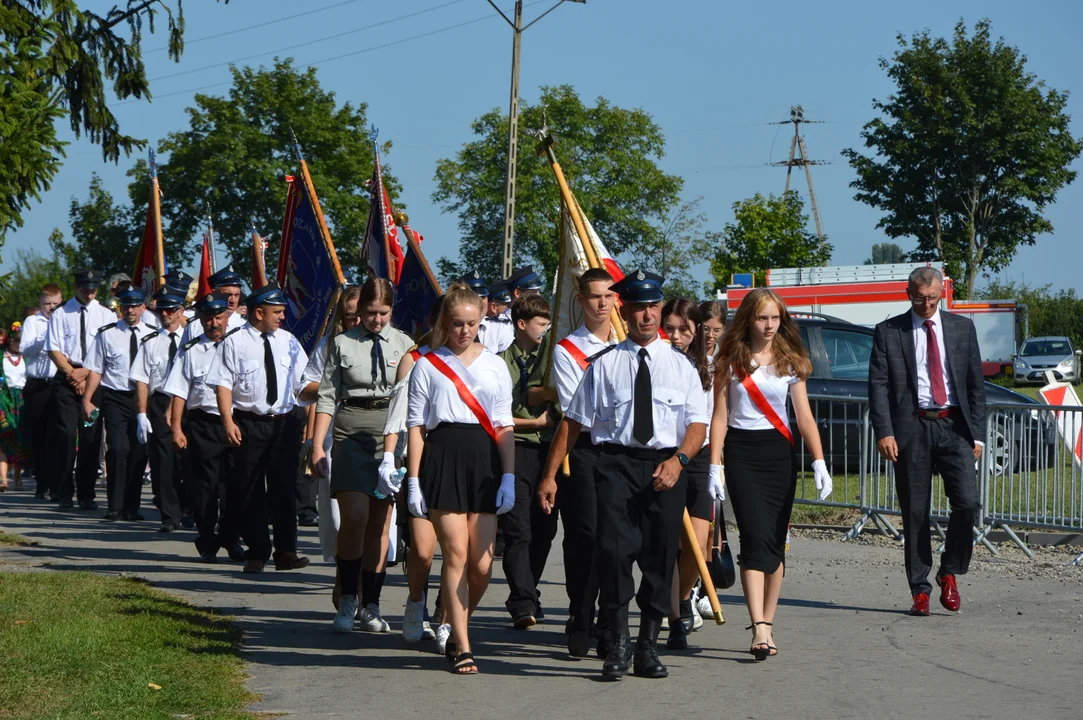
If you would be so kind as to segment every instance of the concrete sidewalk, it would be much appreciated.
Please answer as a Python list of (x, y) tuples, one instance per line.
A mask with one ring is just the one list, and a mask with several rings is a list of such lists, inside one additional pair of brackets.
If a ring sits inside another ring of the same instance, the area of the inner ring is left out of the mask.
[(774, 631), (781, 655), (758, 664), (746, 653), (751, 637), (739, 585), (721, 594), (727, 625), (707, 625), (690, 636), (692, 649), (678, 654), (662, 652), (672, 676), (659, 682), (629, 677), (618, 683), (600, 682), (600, 660), (570, 661), (564, 648), (563, 572), (558, 543), (551, 554), (542, 591), (548, 622), (528, 631), (514, 631), (503, 608), (506, 587), (497, 561), (493, 582), (473, 623), (475, 650), (482, 675), (455, 678), (432, 642), (407, 648), (399, 632), (407, 585), (401, 567), (390, 569), (381, 604), (393, 634), (331, 634), (333, 566), (320, 561), (314, 529), (302, 529), (301, 549), (314, 563), (300, 572), (246, 576), (221, 553), (219, 565), (197, 564), (190, 530), (159, 536), (155, 522), (102, 524), (100, 512), (59, 511), (54, 504), (33, 498), (32, 491), (0, 494), (0, 528), (40, 542), (39, 548), (0, 548), (0, 571), (18, 565), (133, 575), (196, 603), (235, 617), (244, 632), (252, 689), (263, 697), (254, 710), (303, 718), (409, 717), (536, 718), (673, 718), (685, 712), (707, 717), (839, 718), (1000, 717), (1080, 718), (1083, 708), (1083, 569), (1066, 567), (1072, 551), (1044, 553), (1044, 565), (1035, 565), (1013, 552), (995, 560), (979, 547), (972, 572), (960, 580), (964, 609), (956, 617), (935, 606), (932, 618), (909, 618), (900, 547), (874, 540), (851, 542), (797, 537), (791, 551), (783, 600)]

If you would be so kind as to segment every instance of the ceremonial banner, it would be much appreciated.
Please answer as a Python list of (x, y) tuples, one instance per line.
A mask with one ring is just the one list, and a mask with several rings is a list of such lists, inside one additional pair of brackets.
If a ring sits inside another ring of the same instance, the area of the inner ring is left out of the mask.
[(311, 353), (324, 333), (344, 278), (305, 163), (299, 147), (295, 145), (300, 165), (300, 182), (291, 183), (290, 202), (287, 206), (282, 246), (283, 259), (280, 263), (280, 284), (287, 299), (284, 327), (296, 336), (307, 353)]
[(426, 321), (430, 307), (438, 300), (442, 292), (420, 248), (422, 237), (414, 232), (407, 224), (402, 229), (408, 243), (407, 251), (397, 285), (392, 317), (393, 325), (416, 339), (429, 330)]
[(374, 151), (375, 165), (373, 177), (370, 183), (371, 195), (368, 222), (361, 255), (366, 258), (370, 275), (389, 279), (393, 285), (398, 285), (403, 271), (404, 257), (390, 203), (382, 177), (382, 171), (379, 153), (374, 141)]
[(154, 151), (150, 150), (149, 163), (151, 175), (148, 209), (144, 230), (137, 251), (132, 276), (133, 289), (140, 290), (148, 299), (163, 283), (166, 272), (160, 211), (160, 190)]
[(209, 233), (204, 233), (201, 259), (196, 294), (196, 298), (202, 298), (213, 291), (209, 279), (212, 273), (211, 264), (211, 250), (209, 237)]

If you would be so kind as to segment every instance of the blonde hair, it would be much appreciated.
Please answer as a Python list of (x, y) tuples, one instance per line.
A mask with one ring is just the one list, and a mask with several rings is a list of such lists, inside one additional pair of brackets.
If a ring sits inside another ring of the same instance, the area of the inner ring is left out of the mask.
[(770, 303), (775, 303), (779, 310), (780, 324), (772, 343), (773, 363), (776, 372), (780, 375), (793, 374), (804, 380), (811, 374), (812, 365), (801, 339), (799, 329), (779, 296), (768, 288), (755, 288), (744, 298), (721, 339), (721, 343), (716, 362), (716, 383), (728, 383), (731, 375), (735, 373), (739, 379), (754, 372), (750, 342), (750, 329), (765, 306)]
[(432, 331), (431, 348), (436, 349), (446, 344), (450, 335), (451, 314), (458, 307), (462, 305), (472, 306), (478, 309), (480, 318), (485, 316), (486, 302), (466, 284), (454, 284), (449, 288), (442, 301), (437, 319)]

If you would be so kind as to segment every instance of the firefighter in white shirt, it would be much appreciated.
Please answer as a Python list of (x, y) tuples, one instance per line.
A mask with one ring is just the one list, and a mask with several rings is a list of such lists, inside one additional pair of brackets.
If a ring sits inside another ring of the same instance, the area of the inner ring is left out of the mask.
[(42, 286), (38, 299), (38, 313), (27, 316), (23, 323), (21, 348), (27, 372), (27, 383), (24, 389), (23, 427), (30, 445), (36, 483), (35, 497), (45, 499), (48, 489), (48, 476), (46, 470), (49, 461), (50, 447), (48, 442), (49, 416), (48, 410), (51, 404), (56, 367), (45, 348), (45, 344), (49, 321), (53, 310), (62, 303), (61, 289), (52, 283)]
[[(227, 301), (228, 324), (227, 331), (242, 327), (245, 323), (245, 318), (238, 310), (240, 306), (242, 281), (239, 275), (233, 270), (232, 266), (228, 266), (209, 276), (208, 280), (214, 293)], [(187, 324), (181, 343), (185, 343), (199, 336), (202, 332), (199, 318), (195, 317)]]
[(137, 441), (137, 410), (134, 385), (129, 375), (136, 359), (140, 339), (156, 331), (142, 323), (142, 315), (146, 308), (144, 296), (139, 291), (127, 290), (116, 295), (123, 318), (100, 328), (86, 359), (85, 367), (90, 371), (82, 400), (83, 420), (89, 422), (97, 409), (97, 389), (101, 385), (100, 405), (108, 439), (106, 451), (109, 508), (102, 520), (144, 520), (138, 512), (146, 459), (145, 447)]

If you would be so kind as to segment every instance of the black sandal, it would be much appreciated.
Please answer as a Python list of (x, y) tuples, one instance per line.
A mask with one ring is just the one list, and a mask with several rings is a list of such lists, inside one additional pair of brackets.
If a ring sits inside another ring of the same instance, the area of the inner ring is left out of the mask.
[(455, 657), (450, 672), (456, 675), (471, 675), (479, 673), (478, 667), (471, 652), (464, 652)]
[[(767, 641), (754, 643), (750, 646), (749, 653), (754, 656), (756, 661), (765, 661), (770, 654), (772, 647)], [(772, 623), (764, 621), (754, 622), (754, 623), (746, 628), (746, 630), (754, 630), (756, 626), (761, 625), (772, 626)], [(776, 652), (777, 655), (777, 648), (775, 648)]]
[(449, 638), (445, 646), (445, 657), (450, 664), (454, 664), (456, 660), (456, 649), (457, 647), (453, 639)]

